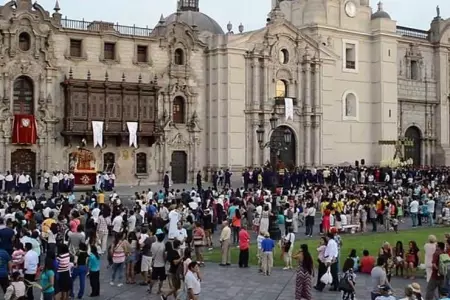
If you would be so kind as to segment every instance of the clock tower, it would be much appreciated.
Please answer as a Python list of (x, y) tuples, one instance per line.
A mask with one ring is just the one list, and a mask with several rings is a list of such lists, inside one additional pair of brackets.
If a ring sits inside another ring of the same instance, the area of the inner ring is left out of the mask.
[(369, 6), (369, 0), (287, 0), (272, 0), (272, 6), (279, 2), (282, 11), (290, 22), (299, 27), (303, 27), (309, 25), (325, 25), (350, 30), (369, 32), (371, 16), (372, 12)]

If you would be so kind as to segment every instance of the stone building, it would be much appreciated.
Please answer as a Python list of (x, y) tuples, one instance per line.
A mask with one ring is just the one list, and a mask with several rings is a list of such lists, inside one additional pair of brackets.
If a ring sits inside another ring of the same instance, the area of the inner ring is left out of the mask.
[[(85, 164), (96, 170), (114, 171), (119, 184), (143, 184), (160, 182), (167, 170), (175, 183), (194, 181), (198, 170), (206, 174), (220, 166), (236, 171), (268, 162), (310, 166), (323, 166), (364, 159), (366, 164), (376, 164), (393, 156), (393, 148), (379, 145), (379, 141), (393, 141), (406, 136), (414, 141), (414, 146), (405, 148), (405, 154), (419, 164), (432, 165), (450, 163), (449, 125), (450, 45), (450, 19), (442, 19), (438, 8), (429, 30), (420, 30), (398, 26), (381, 5), (373, 12), (366, 0), (333, 1), (329, 0), (274, 0), (265, 28), (247, 32), (241, 24), (234, 33), (232, 24), (228, 24), (226, 32), (210, 17), (200, 12), (198, 0), (181, 0), (175, 13), (161, 20), (152, 28), (140, 28), (104, 22), (90, 22), (65, 19), (57, 2), (53, 14), (30, 0), (15, 0), (0, 6), (0, 124), (0, 171), (29, 172), (34, 175), (39, 170), (68, 170), (73, 168), (73, 154), (82, 140), (89, 155), (87, 163), (78, 157), (77, 164)], [(17, 143), (18, 130), (28, 129), (28, 122), (17, 123), (18, 119), (30, 115), (35, 117), (35, 143)], [(94, 147), (93, 122), (102, 122), (103, 143)], [(130, 146), (128, 122), (138, 122), (137, 143)], [(292, 118), (286, 118), (286, 109), (291, 109), (292, 102)]]

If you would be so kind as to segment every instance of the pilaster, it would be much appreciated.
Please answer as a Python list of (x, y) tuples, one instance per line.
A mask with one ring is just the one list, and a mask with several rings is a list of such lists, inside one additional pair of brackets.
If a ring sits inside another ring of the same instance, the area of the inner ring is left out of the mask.
[(304, 163), (306, 166), (310, 166), (311, 164), (311, 123), (309, 120), (305, 120), (304, 127), (305, 131), (304, 150)]
[(4, 173), (6, 170), (6, 160), (5, 162), (6, 156), (6, 145), (5, 138), (1, 137), (3, 138), (0, 138), (0, 170)]
[(252, 92), (252, 106), (255, 110), (259, 107), (260, 103), (260, 81), (261, 83), (260, 76), (260, 70), (259, 61), (257, 57), (254, 57), (252, 63)]
[(260, 151), (257, 136), (257, 131), (259, 124), (259, 122), (256, 117), (255, 117), (252, 124), (252, 165), (255, 167), (261, 166), (259, 157)]

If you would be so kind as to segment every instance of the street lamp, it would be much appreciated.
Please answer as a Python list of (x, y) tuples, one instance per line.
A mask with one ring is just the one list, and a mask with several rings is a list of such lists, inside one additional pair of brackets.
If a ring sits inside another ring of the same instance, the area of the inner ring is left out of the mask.
[(261, 123), (258, 127), (257, 131), (256, 129), (257, 136), (257, 140), (259, 145), (261, 145), (262, 144), (264, 140), (264, 136), (265, 132), (264, 127)]
[(274, 130), (277, 128), (278, 124), (278, 118), (277, 118), (275, 113), (272, 113), (272, 117), (269, 119), (270, 123), (271, 129)]

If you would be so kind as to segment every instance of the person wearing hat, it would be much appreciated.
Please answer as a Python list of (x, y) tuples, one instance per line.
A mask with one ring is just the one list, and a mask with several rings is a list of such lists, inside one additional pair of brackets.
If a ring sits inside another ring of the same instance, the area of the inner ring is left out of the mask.
[(270, 276), (272, 270), (273, 264), (273, 260), (275, 245), (275, 241), (270, 238), (270, 234), (267, 232), (265, 232), (264, 237), (265, 237), (263, 241), (261, 242), (262, 260), (262, 267), (263, 275), (268, 276)]
[(409, 300), (418, 299), (422, 299), (421, 293), (421, 289), (419, 284), (417, 283), (412, 283), (405, 288), (405, 298), (399, 299), (402, 300)]

